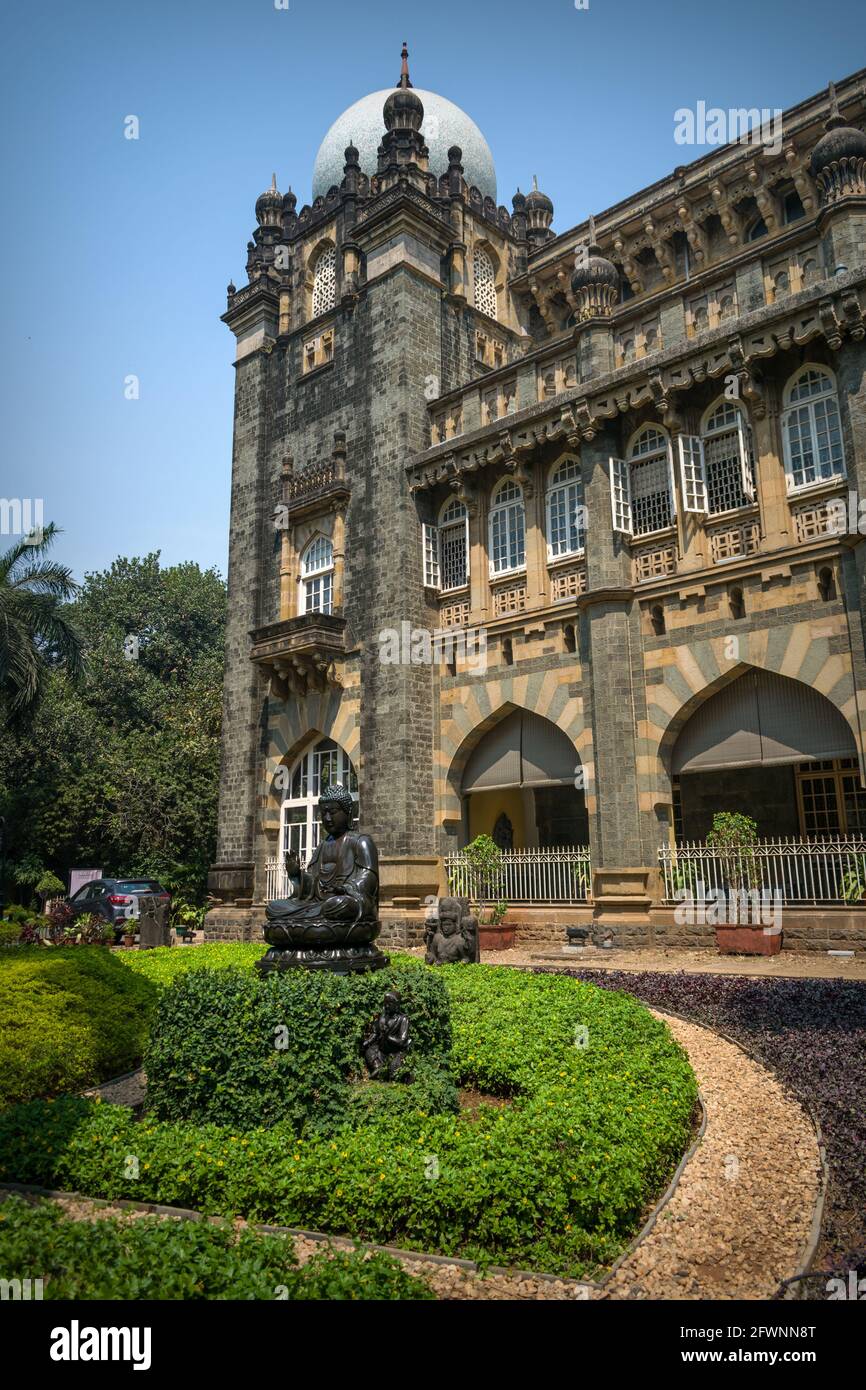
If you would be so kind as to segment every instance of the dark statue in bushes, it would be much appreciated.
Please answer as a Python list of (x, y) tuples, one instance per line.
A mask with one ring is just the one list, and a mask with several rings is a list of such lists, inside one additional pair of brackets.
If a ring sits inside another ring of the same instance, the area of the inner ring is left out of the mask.
[(403, 1069), (411, 1042), (408, 1017), (401, 1009), (400, 995), (395, 992), (389, 992), (385, 995), (383, 1011), (373, 1022), (362, 1043), (362, 1048), (367, 1068), (372, 1079), (393, 1080), (399, 1072), (401, 1080), (412, 1080), (411, 1076)]
[(372, 837), (349, 830), (354, 813), (354, 801), (349, 791), (339, 784), (324, 788), (319, 802), (320, 817), (326, 836), (315, 850), (307, 868), (302, 870), (296, 854), (288, 854), (284, 863), (293, 888), (292, 896), (268, 903), (264, 934), (270, 949), (257, 965), (260, 972), (291, 968), (326, 969), (342, 973), (381, 969), (389, 959), (373, 944), (380, 931), (378, 916), (378, 852)]
[(426, 963), (432, 965), (479, 961), (478, 928), (477, 918), (468, 912), (459, 898), (445, 897), (439, 900), (436, 919), (428, 923), (425, 933)]

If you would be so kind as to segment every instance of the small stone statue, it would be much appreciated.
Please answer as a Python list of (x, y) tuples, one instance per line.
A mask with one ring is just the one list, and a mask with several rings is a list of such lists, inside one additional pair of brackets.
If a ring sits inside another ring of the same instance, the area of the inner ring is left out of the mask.
[(426, 963), (432, 965), (479, 961), (478, 919), (466, 911), (460, 899), (448, 897), (439, 899), (438, 910), (438, 921), (428, 922), (425, 929)]
[[(408, 1017), (401, 1009), (400, 995), (395, 992), (389, 992), (385, 995), (383, 1012), (376, 1017), (362, 1043), (363, 1056), (371, 1079), (393, 1080), (403, 1068), (411, 1042)], [(409, 1073), (402, 1072), (401, 1079), (410, 1081)]]
[(323, 788), (318, 807), (325, 835), (304, 870), (295, 854), (286, 855), (285, 863), (292, 890), (290, 897), (267, 903), (264, 934), (270, 949), (256, 966), (261, 973), (288, 968), (331, 969), (340, 973), (378, 969), (387, 964), (387, 957), (373, 944), (380, 931), (378, 916), (378, 852), (372, 837), (349, 830), (354, 814), (354, 799), (347, 789), (338, 784)]
[(514, 835), (512, 822), (505, 812), (501, 812), (495, 823), (491, 837), (499, 849), (504, 852), (511, 851), (513, 847)]

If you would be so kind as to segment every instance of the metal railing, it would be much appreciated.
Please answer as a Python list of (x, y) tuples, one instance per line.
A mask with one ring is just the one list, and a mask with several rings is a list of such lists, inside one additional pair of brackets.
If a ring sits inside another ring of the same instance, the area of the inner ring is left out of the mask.
[(278, 861), (275, 857), (266, 860), (266, 901), (268, 902), (291, 895), (291, 887), (282, 860)]
[(857, 904), (866, 892), (866, 837), (838, 837), (812, 840), (788, 839), (764, 839), (741, 851), (722, 850), (700, 841), (688, 841), (659, 848), (659, 864), (663, 880), (663, 898), (667, 903), (682, 900), (683, 890), (698, 892), (700, 883), (706, 893), (730, 890), (765, 891), (778, 897), (783, 904)]
[(570, 904), (586, 902), (590, 899), (592, 878), (589, 846), (503, 851), (499, 868), (492, 874), (486, 876), (471, 867), (459, 852), (445, 855), (445, 870), (450, 892), (455, 896), (467, 896), (476, 901), (482, 899), (487, 902), (505, 901), (509, 904), (522, 905), (561, 903)]

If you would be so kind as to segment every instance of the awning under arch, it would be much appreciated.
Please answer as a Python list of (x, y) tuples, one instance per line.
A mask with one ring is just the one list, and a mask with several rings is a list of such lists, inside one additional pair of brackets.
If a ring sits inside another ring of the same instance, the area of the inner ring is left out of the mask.
[(485, 735), (469, 757), (462, 779), (462, 793), (518, 787), (533, 787), (574, 784), (579, 759), (576, 749), (566, 734), (551, 721), (530, 711), (517, 710), (510, 714)]
[(788, 764), (802, 761), (857, 757), (857, 751), (852, 731), (839, 710), (824, 695), (799, 681), (763, 671), (750, 671), (734, 680), (701, 705), (682, 728), (674, 747), (672, 763), (673, 774)]

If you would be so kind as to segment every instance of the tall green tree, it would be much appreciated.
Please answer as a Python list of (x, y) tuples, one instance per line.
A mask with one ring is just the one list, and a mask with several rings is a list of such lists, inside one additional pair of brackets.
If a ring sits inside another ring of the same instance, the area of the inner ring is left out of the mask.
[(77, 687), (62, 669), (49, 672), (42, 701), (31, 725), (0, 749), (0, 810), (5, 813), (9, 875), (24, 891), (48, 867), (62, 877), (74, 865), (100, 868), (106, 874), (155, 876), (174, 892), (201, 900), (215, 849), (226, 592), (220, 574), (188, 563), (161, 569), (158, 555), (116, 560), (108, 571), (87, 575), (67, 615), (82, 637), (87, 674)]
[(74, 625), (68, 603), (74, 597), (77, 587), (68, 568), (45, 558), (58, 532), (55, 524), (49, 524), (37, 540), (23, 539), (0, 556), (0, 702), (8, 719), (20, 729), (34, 714), (44, 690), (48, 670), (62, 665), (71, 681), (79, 679), (83, 672), (81, 638)]

